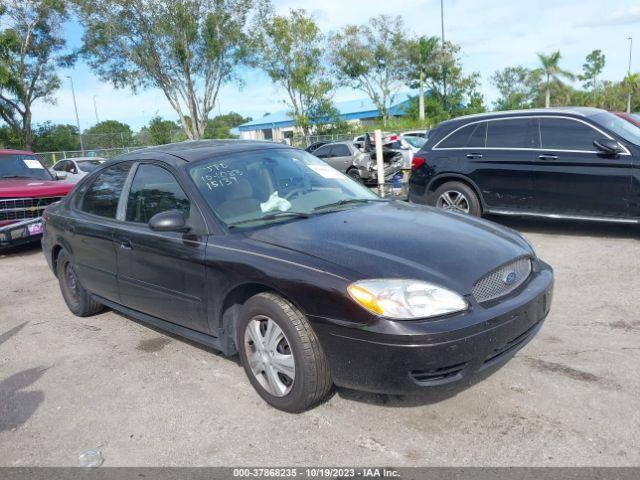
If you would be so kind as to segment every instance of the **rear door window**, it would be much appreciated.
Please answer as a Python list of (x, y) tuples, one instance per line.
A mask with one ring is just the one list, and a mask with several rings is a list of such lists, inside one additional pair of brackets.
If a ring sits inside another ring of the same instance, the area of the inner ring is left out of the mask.
[(437, 145), (437, 148), (481, 148), (485, 146), (485, 142), (487, 122), (480, 122), (467, 125), (452, 133)]
[(566, 118), (540, 118), (540, 128), (542, 143), (542, 148), (553, 150), (563, 150), (594, 151), (593, 141), (604, 136), (596, 130), (588, 125), (578, 121)]
[(118, 203), (128, 174), (131, 167), (131, 163), (121, 163), (116, 165), (109, 167), (99, 173), (95, 179), (87, 189), (84, 195), (82, 203), (81, 210), (85, 212), (107, 218), (116, 218)]
[(329, 156), (330, 150), (331, 147), (326, 145), (320, 147), (312, 153), (316, 156), (320, 158), (326, 158)]
[(495, 120), (488, 123), (486, 146), (488, 148), (535, 148), (540, 148), (540, 137), (537, 118), (520, 118), (518, 119)]
[(126, 212), (126, 221), (138, 223), (147, 223), (155, 214), (171, 210), (180, 210), (188, 219), (190, 207), (189, 199), (182, 189), (173, 175), (167, 170), (157, 165), (147, 164), (142, 164), (137, 169), (129, 191)]

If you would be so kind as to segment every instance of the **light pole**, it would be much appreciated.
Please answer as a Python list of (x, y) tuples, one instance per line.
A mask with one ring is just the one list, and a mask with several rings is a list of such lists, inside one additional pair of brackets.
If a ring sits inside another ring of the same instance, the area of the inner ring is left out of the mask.
[[(446, 111), (447, 105), (447, 90), (446, 75), (446, 71), (444, 63), (444, 56), (443, 59), (442, 69), (443, 91), (443, 106)], [(444, 0), (440, 0), (441, 12), (441, 36), (443, 52), (444, 54), (445, 43), (445, 39), (444, 16)]]
[(94, 109), (96, 120), (96, 124), (100, 123), (98, 113), (96, 101), (96, 95), (93, 95), (93, 101)]
[(84, 148), (79, 118), (76, 100), (73, 80), (71, 76), (67, 75), (66, 77), (70, 80), (71, 87), (73, 100), (76, 119), (77, 127), (78, 128), (80, 145), (82, 151), (84, 154)]
[[(633, 38), (631, 37), (627, 37), (627, 41), (628, 39), (630, 43), (629, 46), (629, 55), (628, 74), (629, 79), (631, 76), (631, 68), (632, 52)], [(631, 97), (632, 95), (631, 90), (631, 86), (630, 84), (629, 89), (627, 101), (627, 113), (631, 113)]]

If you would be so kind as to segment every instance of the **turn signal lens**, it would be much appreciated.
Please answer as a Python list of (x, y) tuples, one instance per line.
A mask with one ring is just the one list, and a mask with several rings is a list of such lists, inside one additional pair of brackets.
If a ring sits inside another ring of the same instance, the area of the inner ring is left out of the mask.
[(348, 285), (348, 291), (352, 298), (358, 303), (366, 309), (374, 313), (378, 314), (382, 314), (384, 312), (378, 304), (375, 296), (365, 289), (355, 284)]
[(413, 171), (417, 169), (425, 163), (425, 158), (413, 155), (411, 167)]

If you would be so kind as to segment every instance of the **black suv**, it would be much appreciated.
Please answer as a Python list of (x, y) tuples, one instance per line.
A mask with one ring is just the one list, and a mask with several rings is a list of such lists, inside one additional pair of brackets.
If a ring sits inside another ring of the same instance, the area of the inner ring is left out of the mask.
[(497, 112), (463, 117), (443, 122), (434, 129), (424, 147), (414, 156), (410, 181), (409, 201), (477, 215), (487, 214), (524, 215), (636, 223), (640, 222), (640, 129), (616, 116), (599, 108), (572, 108)]

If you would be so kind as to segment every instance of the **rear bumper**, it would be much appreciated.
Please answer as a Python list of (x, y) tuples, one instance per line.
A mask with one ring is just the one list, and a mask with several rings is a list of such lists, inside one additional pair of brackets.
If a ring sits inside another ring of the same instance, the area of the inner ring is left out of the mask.
[(42, 237), (43, 228), (42, 219), (41, 217), (37, 217), (7, 225), (0, 227), (0, 248), (2, 249), (30, 242), (36, 241)]
[(379, 393), (396, 394), (413, 393), (435, 388), (445, 390), (464, 386), (501, 366), (536, 335), (549, 311), (553, 287), (553, 274), (551, 268), (541, 262), (541, 267), (519, 293), (492, 307), (484, 308), (476, 304), (466, 314), (437, 321), (405, 322), (398, 322), (377, 318), (365, 326), (355, 327), (340, 326), (327, 320), (314, 319), (314, 328), (328, 357), (334, 382), (338, 386)]

